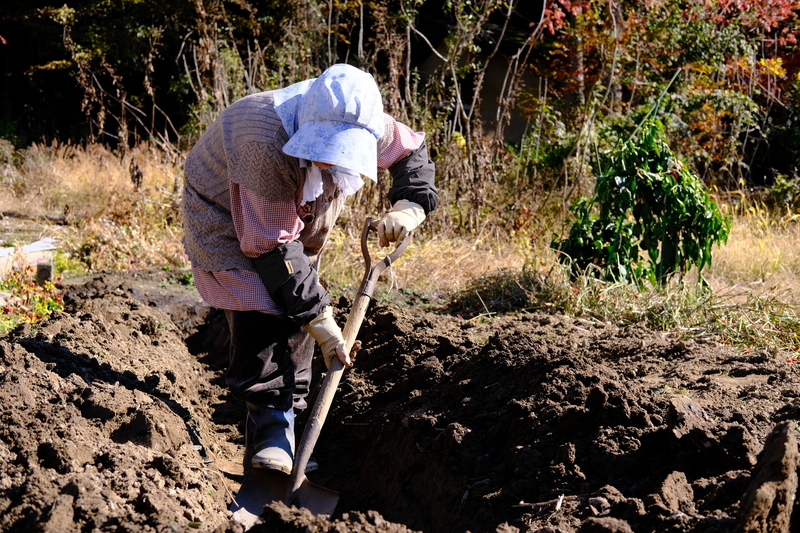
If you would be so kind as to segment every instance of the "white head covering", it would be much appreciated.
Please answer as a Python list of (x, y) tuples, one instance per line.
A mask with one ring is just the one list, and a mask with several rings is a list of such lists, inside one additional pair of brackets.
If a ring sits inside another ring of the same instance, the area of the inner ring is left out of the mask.
[[(309, 162), (315, 161), (336, 165), (330, 171), (345, 195), (355, 193), (363, 183), (361, 175), (377, 181), (377, 143), (384, 131), (383, 110), (380, 92), (374, 79), (370, 74), (347, 64), (338, 64), (330, 67), (318, 78), (301, 82), (275, 92), (273, 96), (276, 111), (290, 137), (283, 150), (286, 154)], [(317, 166), (306, 162), (307, 174), (304, 201), (313, 201), (322, 191), (321, 174)]]

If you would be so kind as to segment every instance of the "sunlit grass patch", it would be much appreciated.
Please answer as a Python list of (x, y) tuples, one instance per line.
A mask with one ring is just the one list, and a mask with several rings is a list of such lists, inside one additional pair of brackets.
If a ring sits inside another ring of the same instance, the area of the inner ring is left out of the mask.
[(800, 215), (787, 211), (777, 214), (761, 206), (751, 205), (744, 209), (740, 209), (735, 214), (730, 238), (726, 244), (715, 251), (713, 263), (706, 276), (719, 288), (736, 285), (774, 287), (780, 287), (796, 294), (800, 293), (800, 249), (797, 245), (800, 240)]
[(65, 228), (60, 234), (62, 252), (71, 265), (84, 267), (87, 271), (114, 270), (122, 270), (133, 271), (166, 265), (178, 268), (185, 268), (189, 266), (181, 241), (182, 231), (178, 224), (156, 224), (132, 214), (125, 223), (103, 218), (88, 221), (77, 227)]
[(466, 317), (489, 316), (503, 312), (534, 312), (555, 313), (621, 326), (639, 324), (679, 340), (709, 340), (738, 347), (745, 351), (761, 349), (776, 357), (784, 355), (791, 357), (800, 345), (800, 305), (794, 292), (775, 288), (759, 291), (733, 285), (716, 291), (688, 279), (650, 288), (643, 288), (632, 284), (603, 282), (590, 274), (571, 279), (565, 273), (554, 269), (548, 272), (538, 272), (531, 269), (501, 271), (473, 279), (467, 288), (453, 296), (450, 309)]
[(143, 145), (126, 154), (117, 154), (98, 144), (85, 147), (55, 143), (49, 146), (35, 145), (18, 152), (13, 160), (0, 171), (0, 206), (5, 211), (15, 212), (23, 210), (26, 217), (45, 217), (63, 222), (61, 226), (49, 232), (60, 241), (59, 267), (75, 270), (133, 270), (154, 265), (187, 266), (181, 240), (183, 233), (179, 215), (181, 176), (180, 161), (173, 156)]
[(0, 201), (9, 207), (15, 199), (25, 198), (25, 211), (35, 215), (63, 215), (67, 221), (78, 222), (102, 216), (124, 216), (136, 199), (148, 198), (157, 202), (175, 193), (181, 173), (180, 162), (167, 154), (159, 153), (144, 144), (124, 155), (117, 154), (100, 145), (81, 146), (54, 143), (49, 145), (35, 144), (26, 149), (16, 152), (14, 158), (0, 171), (0, 182), (3, 186)]
[[(524, 263), (524, 257), (520, 251), (512, 246), (482, 238), (445, 238), (421, 233), (414, 236), (406, 252), (383, 274), (377, 290), (407, 289), (425, 292), (439, 291), (449, 293), (456, 292), (467, 286), (474, 277), (510, 268), (520, 268)], [(340, 285), (357, 286), (361, 281), (365, 268), (365, 261), (361, 252), (361, 235), (349, 235), (338, 229), (333, 231), (320, 261), (320, 276), (323, 280)], [(392, 252), (393, 248), (379, 248), (373, 233), (369, 240), (369, 252), (373, 262), (379, 261)]]

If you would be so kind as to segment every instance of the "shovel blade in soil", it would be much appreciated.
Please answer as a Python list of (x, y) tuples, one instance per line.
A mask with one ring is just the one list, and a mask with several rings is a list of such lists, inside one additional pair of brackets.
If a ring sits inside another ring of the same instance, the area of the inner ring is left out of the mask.
[(246, 474), (239, 491), (228, 509), (233, 513), (233, 519), (243, 525), (248, 529), (258, 521), (263, 511), (264, 506), (275, 501), (282, 501), (289, 505), (293, 505), (307, 509), (316, 515), (332, 515), (338, 502), (339, 494), (319, 486), (305, 479), (297, 491), (291, 494), (290, 476), (274, 471), (253, 469)]
[(275, 501), (283, 500), (290, 489), (290, 477), (285, 474), (275, 471), (251, 469), (246, 473), (239, 491), (229, 508), (233, 515), (234, 520), (244, 525), (246, 530), (252, 527), (262, 514), (264, 506)]
[(300, 487), (292, 494), (288, 497), (286, 503), (292, 505), (310, 510), (314, 515), (326, 515), (330, 517), (333, 513), (339, 500), (339, 493), (322, 487), (311, 482), (305, 478)]

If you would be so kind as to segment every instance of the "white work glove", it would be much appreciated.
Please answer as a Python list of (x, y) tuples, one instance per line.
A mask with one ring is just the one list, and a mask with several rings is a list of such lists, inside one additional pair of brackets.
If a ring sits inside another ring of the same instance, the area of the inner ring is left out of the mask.
[(388, 247), (390, 242), (401, 242), (406, 236), (410, 232), (420, 225), (425, 220), (425, 214), (424, 209), (420, 205), (408, 200), (399, 200), (394, 205), (390, 211), (379, 221), (377, 228), (380, 247)]
[(347, 367), (352, 365), (349, 355), (346, 351), (346, 347), (341, 328), (338, 326), (333, 317), (332, 307), (326, 306), (322, 313), (305, 325), (303, 327), (318, 344), (320, 346), (327, 368), (330, 368), (331, 362), (334, 356), (337, 356), (342, 363)]

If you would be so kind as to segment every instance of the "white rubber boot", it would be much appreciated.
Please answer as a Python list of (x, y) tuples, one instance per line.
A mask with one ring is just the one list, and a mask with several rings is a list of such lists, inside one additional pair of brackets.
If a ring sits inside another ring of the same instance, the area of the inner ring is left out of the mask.
[(248, 431), (253, 431), (251, 440), (254, 453), (251, 460), (251, 468), (276, 470), (291, 475), (295, 447), (294, 426), (294, 409), (283, 411), (276, 409), (260, 407), (247, 402), (248, 412)]

